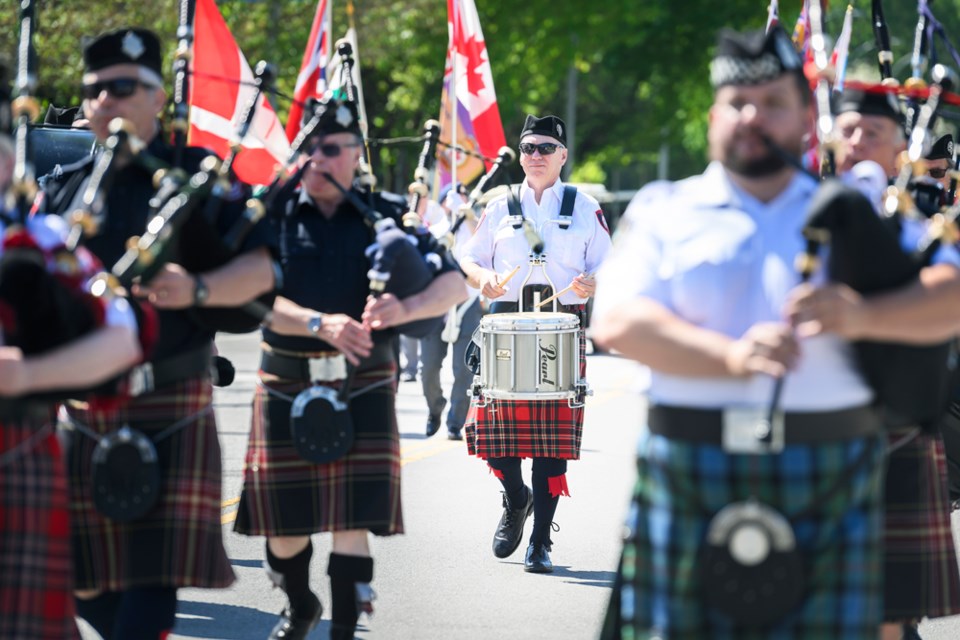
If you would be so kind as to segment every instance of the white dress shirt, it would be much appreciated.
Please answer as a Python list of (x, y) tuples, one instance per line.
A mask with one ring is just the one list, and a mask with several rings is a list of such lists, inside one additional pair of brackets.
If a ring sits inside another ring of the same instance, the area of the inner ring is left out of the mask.
[[(563, 229), (559, 226), (561, 205), (564, 187), (562, 181), (558, 180), (543, 192), (540, 204), (536, 203), (534, 192), (525, 180), (520, 189), (520, 200), (524, 217), (532, 222), (544, 243), (545, 266), (546, 274), (558, 291), (567, 287), (577, 275), (595, 273), (611, 245), (610, 237), (600, 206), (595, 199), (581, 192), (577, 193), (569, 228)], [(512, 196), (508, 194), (492, 200), (484, 210), (474, 234), (464, 247), (462, 259), (504, 275), (520, 265), (520, 270), (507, 286), (508, 292), (497, 300), (518, 302), (522, 284), (549, 284), (541, 266), (530, 266), (531, 247), (522, 229), (514, 229), (514, 218), (509, 213), (508, 199)], [(564, 305), (582, 304), (587, 301), (570, 290), (557, 300)]]

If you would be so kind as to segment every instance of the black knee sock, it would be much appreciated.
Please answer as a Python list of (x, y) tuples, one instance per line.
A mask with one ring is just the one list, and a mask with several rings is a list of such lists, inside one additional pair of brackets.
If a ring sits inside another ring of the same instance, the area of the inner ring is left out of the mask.
[(266, 556), (269, 567), (284, 577), (282, 586), (287, 595), (292, 609), (296, 617), (301, 618), (313, 617), (315, 613), (316, 598), (309, 585), (309, 576), (310, 562), (313, 550), (312, 542), (308, 541), (307, 546), (300, 552), (290, 558), (282, 559), (275, 556), (270, 549), (268, 541), (266, 547)]
[(77, 615), (82, 618), (106, 640), (111, 639), (122, 596), (122, 592), (104, 592), (91, 599), (85, 599), (75, 598)]
[(567, 464), (566, 460), (551, 458), (534, 458), (533, 464), (532, 481), (534, 508), (534, 521), (530, 539), (531, 543), (549, 544), (550, 540), (550, 529), (559, 501), (559, 495), (553, 496), (550, 491), (550, 479), (565, 475)]
[(491, 458), (487, 460), (488, 464), (500, 481), (505, 491), (508, 502), (514, 508), (518, 508), (527, 502), (521, 470), (521, 458), (508, 457), (506, 458)]
[(327, 573), (330, 579), (332, 603), (332, 623), (334, 627), (339, 627), (339, 631), (348, 632), (352, 635), (344, 636), (351, 638), (360, 614), (357, 606), (356, 583), (368, 583), (372, 581), (373, 575), (373, 561), (372, 557), (354, 556), (330, 553)]
[(177, 590), (173, 587), (139, 587), (129, 589), (123, 593), (113, 633), (113, 640), (126, 640), (134, 638), (146, 640), (160, 640), (162, 634), (174, 629), (177, 600)]

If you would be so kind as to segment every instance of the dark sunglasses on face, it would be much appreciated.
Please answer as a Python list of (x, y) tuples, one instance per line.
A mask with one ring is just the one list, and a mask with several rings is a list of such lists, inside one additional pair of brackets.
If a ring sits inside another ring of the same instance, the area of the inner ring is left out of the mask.
[(555, 143), (542, 143), (538, 144), (528, 143), (521, 143), (519, 146), (519, 150), (525, 155), (532, 155), (537, 150), (542, 156), (551, 155), (556, 152), (558, 148), (564, 148), (563, 146)]
[(329, 158), (338, 157), (341, 153), (343, 148), (351, 148), (361, 146), (357, 143), (344, 144), (329, 143), (311, 145), (310, 156), (315, 151), (319, 150), (322, 155)]
[(82, 85), (81, 92), (84, 99), (96, 99), (105, 89), (113, 98), (123, 98), (128, 97), (134, 94), (138, 87), (151, 88), (156, 88), (155, 86), (142, 82), (136, 78), (116, 78), (116, 79), (100, 81)]
[(947, 169), (943, 168), (931, 168), (927, 170), (927, 174), (931, 177), (937, 179), (941, 179), (945, 177), (947, 173)]

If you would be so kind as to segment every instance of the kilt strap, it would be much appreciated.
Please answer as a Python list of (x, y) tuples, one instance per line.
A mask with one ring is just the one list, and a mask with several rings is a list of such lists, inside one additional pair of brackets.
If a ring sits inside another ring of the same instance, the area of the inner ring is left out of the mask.
[[(784, 437), (785, 444), (806, 444), (842, 441), (877, 434), (881, 429), (881, 424), (875, 412), (870, 407), (858, 407), (850, 409), (824, 412), (789, 412), (785, 414)], [(722, 446), (723, 410), (703, 409), (658, 405), (652, 405), (648, 411), (648, 427), (650, 432), (670, 439), (694, 443)]]

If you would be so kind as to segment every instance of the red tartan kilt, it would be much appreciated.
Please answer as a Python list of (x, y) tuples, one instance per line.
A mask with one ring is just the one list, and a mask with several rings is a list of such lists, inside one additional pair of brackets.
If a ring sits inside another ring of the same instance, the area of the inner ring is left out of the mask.
[(60, 640), (77, 638), (72, 591), (72, 571), (66, 476), (60, 447), (53, 428), (53, 411), (46, 425), (31, 421), (8, 421), (0, 424), (0, 638), (20, 638)]
[[(161, 479), (160, 497), (156, 505), (142, 517), (132, 522), (115, 522), (100, 514), (93, 504), (91, 460), (96, 441), (74, 430), (69, 434), (67, 454), (70, 484), (76, 588), (118, 591), (139, 586), (221, 588), (229, 586), (235, 578), (223, 545), (221, 518), (221, 453), (213, 410), (202, 414), (178, 431), (156, 443)], [(208, 380), (198, 378), (177, 383), (137, 397), (115, 409), (90, 411), (70, 409), (71, 417), (101, 435), (127, 424), (151, 436), (211, 405), (212, 388)]]
[[(567, 399), (555, 400), (502, 400), (488, 399), (485, 407), (478, 406), (476, 400), (472, 401), (465, 422), (464, 431), (468, 452), (483, 459), (505, 457), (519, 457), (523, 458), (544, 457), (577, 460), (580, 456), (584, 411), (583, 407), (571, 409)], [(583, 329), (578, 331), (580, 347), (580, 372), (582, 377), (586, 377), (585, 333)]]
[(292, 398), (312, 383), (279, 379), (268, 375), (255, 392), (251, 428), (243, 471), (244, 483), (234, 531), (245, 535), (290, 536), (334, 531), (367, 530), (379, 537), (403, 533), (399, 434), (396, 418), (396, 366), (392, 364), (357, 373), (351, 389), (357, 390), (380, 381), (389, 380), (389, 384), (375, 388), (350, 400), (349, 408), (355, 431), (354, 447), (343, 458), (327, 464), (316, 464), (303, 459), (293, 446), (289, 424), (291, 402), (267, 391), (265, 387)]

